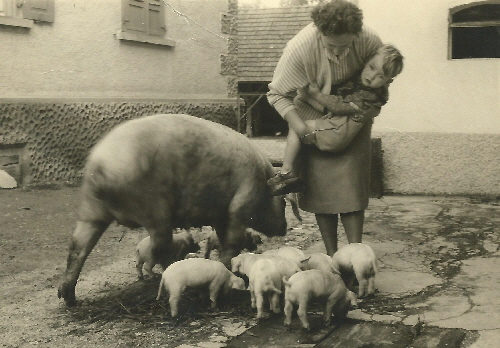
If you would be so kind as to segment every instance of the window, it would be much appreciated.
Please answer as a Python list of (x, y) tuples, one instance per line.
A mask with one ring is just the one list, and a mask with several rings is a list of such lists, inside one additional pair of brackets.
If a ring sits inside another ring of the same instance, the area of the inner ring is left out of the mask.
[(449, 58), (454, 59), (487, 58), (500, 58), (500, 0), (482, 1), (460, 6), (450, 9), (449, 26)]
[(161, 45), (174, 46), (175, 41), (165, 38), (166, 30), (165, 5), (162, 0), (122, 0), (122, 29), (117, 35), (117, 39), (143, 42)]
[(31, 28), (36, 21), (45, 22), (54, 22), (54, 0), (26, 0), (22, 1), (16, 0), (0, 0), (0, 25), (5, 25), (29, 28)]

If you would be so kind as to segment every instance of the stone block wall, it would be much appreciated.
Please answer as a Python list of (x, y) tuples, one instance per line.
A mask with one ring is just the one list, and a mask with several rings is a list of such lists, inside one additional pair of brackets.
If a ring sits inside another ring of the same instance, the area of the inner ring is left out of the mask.
[[(78, 181), (81, 177), (85, 159), (90, 149), (105, 133), (118, 124), (128, 120), (144, 116), (162, 113), (184, 113), (221, 123), (235, 129), (237, 124), (236, 117), (236, 103), (231, 100), (226, 101), (211, 101), (189, 102), (176, 101), (148, 102), (10, 102), (0, 103), (0, 157), (5, 160), (0, 162), (0, 169), (10, 173), (22, 184), (35, 184)], [(18, 159), (15, 164), (11, 159)]]

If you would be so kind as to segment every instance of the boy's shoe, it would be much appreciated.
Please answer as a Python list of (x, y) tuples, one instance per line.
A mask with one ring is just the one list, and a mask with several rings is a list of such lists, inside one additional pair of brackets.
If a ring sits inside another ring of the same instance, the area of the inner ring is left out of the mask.
[(274, 185), (271, 185), (271, 193), (273, 196), (277, 196), (284, 195), (289, 193), (305, 191), (306, 187), (305, 183), (300, 179), (301, 178), (296, 177), (293, 181), (289, 180), (288, 182)]
[(287, 172), (288, 173), (283, 173), (279, 170), (275, 175), (275, 176), (271, 178), (267, 181), (267, 185), (272, 185), (285, 184), (296, 181), (298, 179), (299, 179), (297, 176), (293, 175), (291, 171)]

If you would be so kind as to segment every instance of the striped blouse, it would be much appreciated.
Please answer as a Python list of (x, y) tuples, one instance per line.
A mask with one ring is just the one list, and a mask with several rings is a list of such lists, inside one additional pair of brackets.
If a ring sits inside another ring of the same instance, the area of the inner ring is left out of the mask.
[(320, 38), (321, 33), (312, 22), (287, 43), (275, 70), (272, 82), (269, 84), (268, 101), (279, 113), (283, 118), (291, 109), (296, 109), (302, 119), (315, 119), (323, 115), (324, 107), (315, 101), (310, 99), (305, 103), (299, 103), (295, 105), (293, 100), (298, 89), (316, 81), (324, 94), (330, 94), (332, 84), (339, 84), (349, 79), (356, 73), (360, 71), (368, 60), (382, 43), (378, 36), (371, 29), (364, 28), (352, 44), (341, 56), (338, 60), (322, 45)]

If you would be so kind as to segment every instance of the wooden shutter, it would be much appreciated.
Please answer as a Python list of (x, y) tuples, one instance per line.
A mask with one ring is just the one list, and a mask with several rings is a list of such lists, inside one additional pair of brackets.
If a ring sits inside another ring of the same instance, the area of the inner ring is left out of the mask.
[(24, 0), (23, 8), (23, 17), (26, 19), (30, 19), (38, 21), (49, 22), (54, 22), (54, 0)]
[(162, 0), (122, 0), (123, 12), (123, 31), (131, 33), (163, 37), (165, 33), (165, 6)]
[(166, 30), (165, 23), (165, 12), (164, 10), (165, 6), (161, 0), (148, 0), (148, 34), (155, 36), (164, 36)]
[(143, 0), (122, 0), (123, 18), (123, 30), (128, 32), (147, 35), (147, 3)]

